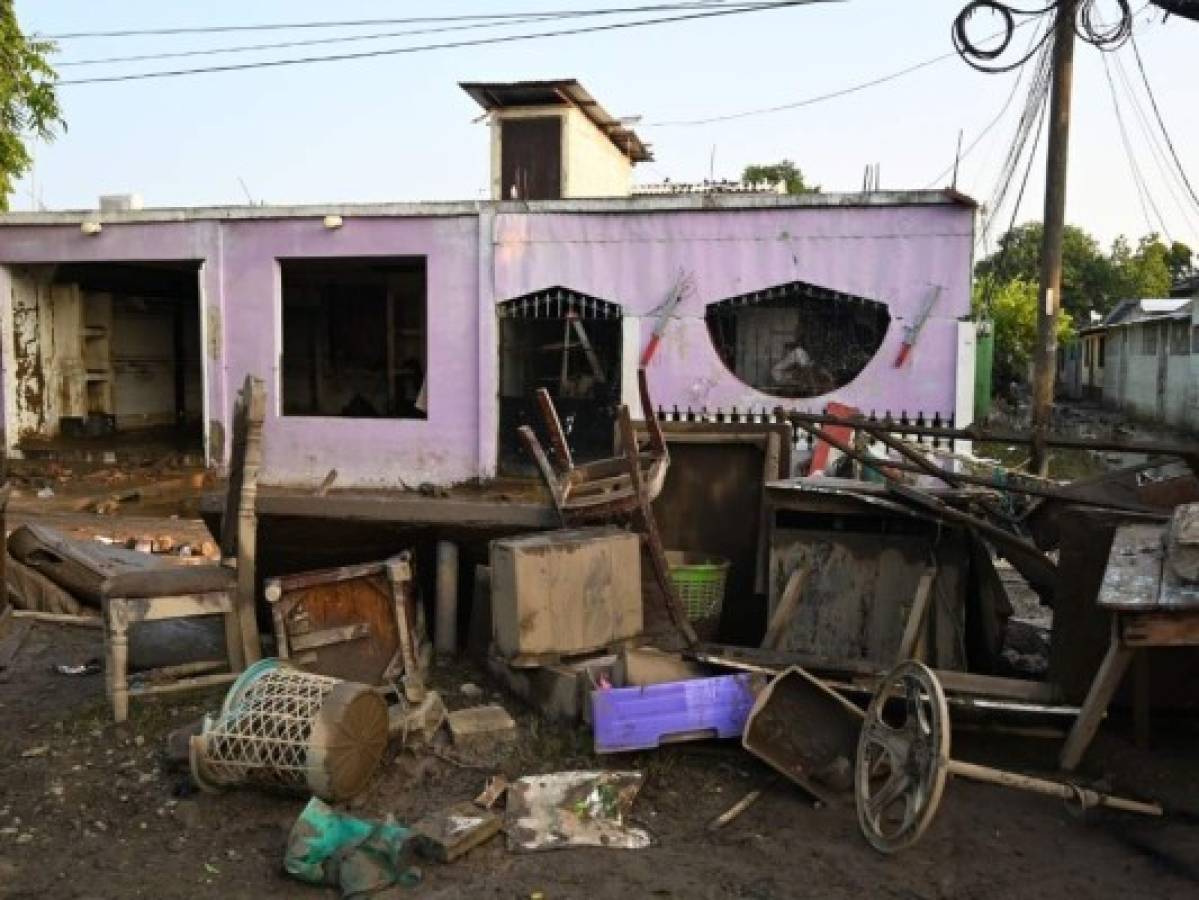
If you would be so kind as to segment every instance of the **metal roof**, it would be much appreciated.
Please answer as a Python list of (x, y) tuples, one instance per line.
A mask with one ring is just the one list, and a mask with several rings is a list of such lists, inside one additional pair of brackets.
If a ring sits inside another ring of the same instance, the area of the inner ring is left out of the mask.
[(540, 81), (499, 82), (460, 82), (459, 86), (488, 112), (513, 107), (568, 106), (577, 108), (624, 154), (635, 163), (653, 160), (652, 152), (634, 131), (608, 112), (574, 79), (555, 79)]

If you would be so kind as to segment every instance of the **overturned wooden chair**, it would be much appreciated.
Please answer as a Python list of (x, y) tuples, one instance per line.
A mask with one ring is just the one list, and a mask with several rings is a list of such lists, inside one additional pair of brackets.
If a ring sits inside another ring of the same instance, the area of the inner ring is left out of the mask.
[(645, 414), (648, 441), (644, 449), (638, 445), (629, 408), (623, 404), (617, 413), (622, 456), (576, 465), (551, 396), (545, 388), (537, 390), (537, 400), (552, 447), (554, 462), (550, 460), (532, 428), (521, 425), (518, 432), (548, 488), (563, 525), (569, 527), (603, 521), (628, 520), (641, 535), (647, 548), (654, 576), (664, 596), (671, 619), (689, 645), (697, 643), (697, 636), (685, 612), (673, 582), (651, 504), (661, 491), (670, 462), (669, 453), (649, 396), (646, 374), (643, 368), (638, 370), (638, 383), (642, 408)]
[[(256, 505), (257, 483), (262, 455), (262, 435), (266, 404), (264, 382), (248, 375), (233, 410), (233, 438), (225, 507), (221, 522), (221, 562), (204, 566), (179, 566), (157, 570), (144, 591), (112, 591), (102, 598), (106, 645), (106, 679), (115, 721), (127, 719), (129, 697), (180, 691), (229, 682), (262, 655), (255, 608)], [(217, 673), (195, 674), (195, 663), (149, 673), (136, 685), (130, 683), (128, 668), (129, 629), (137, 624), (218, 614), (224, 618), (226, 654)], [(211, 589), (188, 589), (199, 580), (211, 579)]]

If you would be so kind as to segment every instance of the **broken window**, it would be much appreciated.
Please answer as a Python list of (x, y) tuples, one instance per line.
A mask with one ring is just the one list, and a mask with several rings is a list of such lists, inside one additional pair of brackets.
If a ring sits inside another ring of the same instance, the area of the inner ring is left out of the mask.
[(12, 268), (12, 317), (16, 370), (15, 412), (22, 446), (29, 450), (33, 444), (84, 441), (91, 447), (115, 450), (126, 447), (200, 453), (203, 445), (203, 372), (200, 306), (200, 261), (166, 261), (65, 263)]
[(1142, 353), (1145, 355), (1157, 355), (1158, 333), (1158, 328), (1156, 323), (1141, 325), (1142, 337)]
[(427, 412), (426, 387), (426, 325), (427, 315), (426, 264), (423, 257), (289, 259), (279, 260), (282, 290), (282, 406), (284, 415), (313, 416), (424, 418)]
[(499, 303), (500, 380), (499, 463), (501, 472), (511, 474), (527, 472), (533, 467), (518, 441), (517, 428), (530, 424), (548, 446), (534, 395), (539, 388), (546, 388), (557, 407), (572, 454), (578, 462), (607, 457), (612, 453), (615, 420), (621, 397), (622, 347), (622, 311), (619, 305), (558, 286)]
[(709, 304), (705, 317), (711, 339), (724, 365), (743, 382), (764, 393), (787, 398), (807, 398), (826, 394), (851, 382), (878, 352), (891, 321), (886, 304), (801, 282), (793, 282)]
[(1169, 324), (1170, 334), (1170, 355), (1190, 355), (1190, 331), (1189, 322), (1182, 320), (1178, 320)]
[(1102, 369), (1105, 365), (1106, 336), (1100, 336), (1098, 343), (1098, 367)]

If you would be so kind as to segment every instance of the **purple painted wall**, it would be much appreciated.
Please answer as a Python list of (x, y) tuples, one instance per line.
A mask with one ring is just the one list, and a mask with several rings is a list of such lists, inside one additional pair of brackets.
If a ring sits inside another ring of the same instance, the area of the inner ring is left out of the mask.
[[(557, 284), (624, 305), (627, 314), (644, 317), (665, 300), (680, 270), (692, 274), (696, 290), (678, 309), (650, 369), (650, 386), (655, 402), (667, 407), (718, 408), (821, 408), (830, 398), (868, 409), (953, 414), (958, 319), (969, 314), (970, 271), (973, 235), (971, 211), (958, 206), (895, 208), (829, 208), (615, 215), (498, 216), (495, 254), (496, 294), (499, 300)], [(797, 280), (887, 303), (892, 319), (884, 344), (873, 360), (853, 382), (828, 396), (807, 400), (780, 400), (739, 381), (725, 368), (709, 338), (704, 319), (705, 307), (713, 301)], [(906, 366), (893, 368), (905, 325), (925, 301), (934, 283), (944, 289)], [(641, 344), (647, 342), (655, 322), (651, 316), (641, 323)]]
[[(201, 259), (206, 421), (220, 423), (209, 434), (222, 437), (233, 395), (247, 372), (265, 378), (269, 393), (264, 480), (272, 484), (315, 484), (336, 467), (339, 486), (446, 483), (493, 473), (496, 453), (498, 358), (494, 303), (557, 284), (622, 304), (629, 318), (645, 317), (664, 300), (680, 270), (692, 274), (696, 293), (680, 308), (650, 369), (654, 401), (668, 407), (772, 407), (781, 402), (742, 383), (723, 367), (709, 339), (702, 315), (709, 302), (797, 279), (888, 303), (893, 319), (882, 349), (859, 377), (833, 396), (867, 409), (952, 414), (956, 407), (957, 318), (968, 316), (973, 209), (959, 203), (656, 211), (615, 201), (609, 211), (515, 210), (512, 204), (455, 205), (423, 214), (345, 208), (344, 227), (331, 231), (322, 225), (325, 209), (230, 213), (149, 211), (105, 224), (101, 235), (81, 235), (82, 213), (0, 218), (0, 266), (73, 261)], [(280, 334), (278, 258), (425, 255), (428, 281), (428, 420), (282, 417), (278, 405)], [(907, 366), (892, 368), (905, 322), (918, 310), (933, 283), (944, 291)], [(5, 325), (4, 394), (13, 390), (10, 323)], [(4, 270), (0, 270), (0, 313), (11, 320), (11, 299)], [(826, 398), (785, 402), (792, 407), (817, 408)], [(654, 320), (642, 318), (639, 342), (647, 341)], [(136, 221), (156, 217), (180, 221)]]

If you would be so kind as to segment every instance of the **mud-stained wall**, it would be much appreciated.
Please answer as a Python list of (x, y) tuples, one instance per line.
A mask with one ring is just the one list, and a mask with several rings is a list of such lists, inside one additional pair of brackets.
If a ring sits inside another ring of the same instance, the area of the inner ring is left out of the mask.
[[(815, 410), (832, 399), (877, 411), (958, 414), (958, 319), (968, 316), (974, 209), (956, 200), (931, 194), (906, 206), (829, 195), (818, 207), (785, 198), (768, 206), (663, 209), (631, 200), (546, 204), (459, 204), (407, 213), (368, 208), (361, 216), (347, 210), (342, 228), (327, 229), (321, 213), (281, 212), (275, 219), (234, 212), (162, 213), (162, 221), (109, 221), (98, 236), (81, 235), (78, 222), (55, 215), (36, 225), (16, 215), (0, 222), (0, 265), (66, 262), (193, 260), (201, 261), (203, 411), (210, 462), (227, 456), (228, 422), (235, 393), (248, 373), (265, 379), (268, 391), (263, 483), (316, 485), (335, 467), (339, 486), (392, 487), (428, 482), (443, 484), (494, 475), (498, 451), (498, 302), (557, 285), (620, 304), (629, 340), (622, 366), (634, 362), (653, 332), (658, 310), (683, 272), (695, 286), (674, 314), (648, 373), (654, 401), (668, 408), (772, 408), (779, 401), (748, 386), (725, 368), (709, 336), (703, 313), (710, 302), (797, 280), (886, 303), (892, 319), (879, 352), (852, 382), (828, 394), (789, 404)], [(283, 416), (279, 401), (281, 327), (279, 259), (414, 255), (426, 259), (428, 278), (428, 419), (420, 420)], [(46, 403), (55, 390), (37, 379), (53, 337), (18, 289), (0, 297), (14, 344), (5, 347), (6, 399), (26, 418), (51, 415)], [(904, 367), (893, 367), (905, 327), (917, 316), (934, 284), (943, 291)], [(14, 386), (20, 369), (26, 391)]]

